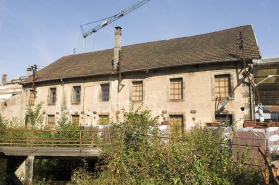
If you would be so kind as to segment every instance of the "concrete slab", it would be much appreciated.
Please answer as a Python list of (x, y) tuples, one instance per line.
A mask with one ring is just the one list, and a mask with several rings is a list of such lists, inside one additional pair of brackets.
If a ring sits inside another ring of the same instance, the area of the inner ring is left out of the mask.
[(0, 156), (27, 156), (44, 157), (42, 156), (49, 157), (99, 157), (101, 153), (101, 148), (83, 148), (82, 147), (81, 152), (79, 148), (68, 148), (48, 147), (34, 147), (31, 151), (31, 147), (18, 147), (0, 146)]

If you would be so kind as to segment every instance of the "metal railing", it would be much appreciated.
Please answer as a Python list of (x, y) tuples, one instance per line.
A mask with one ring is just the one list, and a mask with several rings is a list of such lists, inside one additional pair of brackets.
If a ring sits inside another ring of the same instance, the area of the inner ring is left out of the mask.
[(43, 130), (21, 129), (0, 129), (0, 146), (6, 146), (31, 147), (31, 151), (35, 147), (75, 147), (75, 148), (79, 147), (81, 153), (81, 149), (87, 147), (93, 148), (94, 147), (101, 147), (110, 143), (111, 141), (111, 135), (109, 130), (104, 131), (96, 130)]

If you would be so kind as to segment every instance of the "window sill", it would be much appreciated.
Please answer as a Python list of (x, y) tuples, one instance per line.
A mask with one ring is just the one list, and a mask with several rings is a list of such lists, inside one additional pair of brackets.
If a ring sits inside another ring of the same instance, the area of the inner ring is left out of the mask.
[(111, 101), (100, 101), (100, 103), (109, 103)]
[(135, 101), (131, 100), (132, 103), (143, 103), (143, 101)]
[[(235, 100), (235, 98), (233, 96), (230, 100), (231, 102), (231, 100)], [(213, 98), (210, 100), (215, 101), (216, 101), (216, 98)], [(224, 98), (220, 101), (222, 102), (222, 101)]]
[(183, 99), (169, 99), (168, 102), (185, 102), (185, 100)]
[(79, 105), (80, 103), (81, 102), (75, 103), (72, 102), (71, 104), (74, 105)]
[(53, 106), (57, 104), (55, 103), (49, 103), (46, 105), (51, 106)]

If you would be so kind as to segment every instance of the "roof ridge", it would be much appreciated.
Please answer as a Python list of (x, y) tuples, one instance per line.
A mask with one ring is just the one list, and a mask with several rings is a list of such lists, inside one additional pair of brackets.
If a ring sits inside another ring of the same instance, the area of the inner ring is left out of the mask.
[[(207, 33), (200, 34), (188, 36), (182, 37), (173, 38), (169, 39), (159, 40), (152, 41), (139, 43), (133, 44), (122, 46), (122, 48), (133, 46), (144, 44), (152, 43), (157, 42), (169, 41), (179, 39), (194, 37), (205, 35), (221, 32), (233, 29), (241, 28), (242, 27), (246, 27), (250, 26), (252, 29), (252, 24), (247, 24), (249, 25), (245, 25), (229, 28), (225, 29), (211, 32)], [(95, 52), (100, 52), (113, 49), (114, 48), (108, 48), (110, 49), (105, 49), (101, 50), (88, 52), (84, 53), (74, 54), (64, 56), (61, 58), (75, 55), (87, 54), (91, 54)]]

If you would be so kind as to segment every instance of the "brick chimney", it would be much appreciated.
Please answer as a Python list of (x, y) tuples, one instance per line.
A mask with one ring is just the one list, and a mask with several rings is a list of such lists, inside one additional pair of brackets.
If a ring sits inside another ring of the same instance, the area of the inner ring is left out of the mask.
[(114, 51), (114, 55), (113, 70), (116, 71), (118, 70), (119, 56), (119, 52), (121, 49), (121, 37), (122, 33), (121, 30), (122, 28), (118, 26), (119, 27), (115, 27), (115, 40)]
[(31, 68), (27, 68), (27, 72), (26, 77), (27, 78), (32, 75), (32, 71)]
[(2, 85), (5, 85), (7, 80), (7, 74), (3, 74), (2, 77)]

